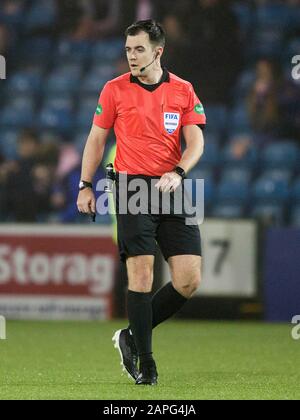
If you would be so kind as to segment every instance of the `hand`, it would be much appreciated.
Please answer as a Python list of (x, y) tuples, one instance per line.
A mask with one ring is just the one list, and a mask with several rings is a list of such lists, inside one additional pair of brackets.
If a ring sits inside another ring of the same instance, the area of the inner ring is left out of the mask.
[(158, 189), (163, 192), (173, 192), (179, 187), (182, 182), (182, 177), (178, 174), (175, 172), (168, 172), (163, 175), (155, 186)]
[(77, 205), (79, 212), (87, 214), (95, 214), (96, 212), (96, 203), (95, 196), (92, 189), (90, 188), (86, 188), (81, 191), (80, 191), (78, 196)]

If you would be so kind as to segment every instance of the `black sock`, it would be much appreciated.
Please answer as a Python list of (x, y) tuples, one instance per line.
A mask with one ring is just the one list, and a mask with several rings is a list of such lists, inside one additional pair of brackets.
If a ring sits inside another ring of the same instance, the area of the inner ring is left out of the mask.
[(128, 290), (128, 302), (127, 300), (128, 315), (130, 326), (141, 362), (146, 361), (152, 360), (152, 312), (151, 293), (146, 293), (136, 292)]
[(154, 328), (159, 324), (166, 320), (179, 311), (183, 305), (189, 300), (176, 291), (171, 282), (170, 282), (164, 286), (156, 292), (152, 299), (152, 328)]

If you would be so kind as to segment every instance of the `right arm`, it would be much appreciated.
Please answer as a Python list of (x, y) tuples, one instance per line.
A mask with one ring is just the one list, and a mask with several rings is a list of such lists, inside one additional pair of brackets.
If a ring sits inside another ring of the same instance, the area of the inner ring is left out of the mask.
[[(81, 180), (88, 182), (92, 182), (94, 176), (102, 160), (104, 152), (105, 144), (109, 133), (109, 129), (105, 129), (101, 128), (94, 124), (88, 137), (85, 147), (83, 155), (82, 165)], [(92, 188), (85, 188), (84, 190), (80, 191), (78, 196), (77, 205), (79, 212), (86, 213), (96, 213), (96, 202), (94, 194)]]

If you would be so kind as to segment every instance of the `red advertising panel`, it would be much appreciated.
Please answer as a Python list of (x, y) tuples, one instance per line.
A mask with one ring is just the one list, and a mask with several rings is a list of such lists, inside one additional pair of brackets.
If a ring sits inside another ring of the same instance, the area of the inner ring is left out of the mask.
[(91, 227), (65, 226), (37, 226), (5, 225), (0, 228), (0, 314), (8, 318), (51, 319), (107, 319), (111, 317), (112, 311), (112, 300), (117, 252), (116, 247), (111, 238), (111, 232), (110, 228), (95, 226)]

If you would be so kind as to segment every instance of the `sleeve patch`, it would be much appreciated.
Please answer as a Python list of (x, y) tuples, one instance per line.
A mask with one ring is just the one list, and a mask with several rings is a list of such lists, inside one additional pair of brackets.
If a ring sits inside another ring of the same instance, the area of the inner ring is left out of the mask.
[(197, 114), (203, 115), (205, 113), (203, 105), (200, 103), (199, 103), (195, 105), (194, 110)]

